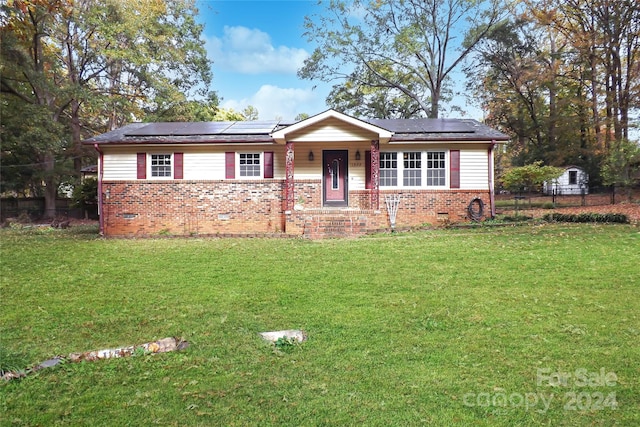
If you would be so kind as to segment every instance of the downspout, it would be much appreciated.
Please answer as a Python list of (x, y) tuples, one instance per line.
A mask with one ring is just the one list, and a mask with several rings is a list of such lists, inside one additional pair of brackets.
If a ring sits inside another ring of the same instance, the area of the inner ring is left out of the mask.
[(494, 219), (496, 214), (495, 203), (494, 175), (493, 150), (496, 144), (496, 140), (492, 140), (492, 141), (488, 149), (488, 177), (489, 181), (490, 201), (491, 219)]
[(103, 170), (103, 160), (104, 154), (97, 143), (93, 146), (99, 154), (98, 165), (98, 190), (97, 188), (98, 196), (98, 204), (99, 226), (99, 234), (104, 237), (104, 226), (103, 203), (103, 188), (102, 184)]

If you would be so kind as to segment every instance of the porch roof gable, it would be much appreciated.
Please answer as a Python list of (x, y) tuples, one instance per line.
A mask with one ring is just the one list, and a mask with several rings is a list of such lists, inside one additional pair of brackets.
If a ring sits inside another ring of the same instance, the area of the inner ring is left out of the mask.
[(324, 124), (339, 122), (340, 124), (352, 127), (356, 129), (362, 133), (371, 134), (372, 139), (376, 139), (382, 142), (387, 142), (393, 137), (394, 133), (377, 125), (352, 117), (334, 110), (330, 109), (321, 113), (280, 129), (271, 133), (271, 137), (279, 144), (284, 143), (292, 137), (302, 135), (309, 131), (316, 129)]

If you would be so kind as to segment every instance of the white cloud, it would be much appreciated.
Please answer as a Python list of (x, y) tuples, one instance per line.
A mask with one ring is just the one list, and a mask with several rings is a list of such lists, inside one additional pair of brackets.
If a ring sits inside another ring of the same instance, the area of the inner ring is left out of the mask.
[(255, 106), (259, 113), (260, 120), (270, 120), (278, 118), (287, 119), (292, 119), (301, 113), (306, 113), (312, 115), (316, 114), (326, 109), (323, 97), (317, 92), (311, 89), (287, 88), (282, 88), (271, 85), (263, 85), (256, 93), (249, 98), (237, 100), (232, 99), (223, 101), (221, 106), (224, 108), (232, 108), (237, 111), (241, 111), (249, 105)]
[(270, 35), (258, 29), (251, 29), (241, 26), (224, 26), (222, 38), (214, 37), (208, 38), (206, 47), (210, 57), (214, 62), (214, 66), (225, 70), (248, 74), (271, 73), (295, 74), (309, 55), (307, 51), (303, 49), (284, 46), (273, 47)]

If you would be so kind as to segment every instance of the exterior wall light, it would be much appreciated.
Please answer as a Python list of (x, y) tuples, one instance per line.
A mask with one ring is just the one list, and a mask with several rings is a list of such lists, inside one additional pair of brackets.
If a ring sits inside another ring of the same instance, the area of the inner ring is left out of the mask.
[(359, 161), (361, 158), (360, 152), (358, 149), (355, 154), (355, 160)]
[(311, 162), (314, 161), (314, 155), (312, 151), (310, 151), (308, 156), (308, 160)]

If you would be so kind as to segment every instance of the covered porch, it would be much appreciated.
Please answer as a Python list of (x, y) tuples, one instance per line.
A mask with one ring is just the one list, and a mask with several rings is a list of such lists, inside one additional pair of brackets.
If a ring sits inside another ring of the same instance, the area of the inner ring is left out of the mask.
[(330, 110), (309, 119), (272, 133), (275, 143), (285, 145), (285, 172), (283, 194), (284, 231), (288, 233), (308, 235), (325, 234), (334, 235), (354, 235), (385, 228), (386, 216), (380, 209), (379, 161), (380, 155), (380, 141), (388, 142), (393, 133), (381, 128), (334, 111)]

